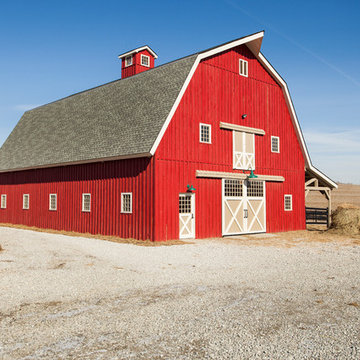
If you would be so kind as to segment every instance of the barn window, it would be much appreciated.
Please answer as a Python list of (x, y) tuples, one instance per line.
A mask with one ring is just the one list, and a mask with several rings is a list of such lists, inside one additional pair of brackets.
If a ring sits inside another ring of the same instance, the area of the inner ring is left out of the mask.
[(288, 195), (284, 195), (284, 210), (287, 211), (292, 211), (292, 195), (286, 194)]
[(29, 194), (23, 194), (23, 209), (29, 209)]
[(227, 197), (241, 197), (243, 193), (243, 183), (241, 180), (225, 179), (224, 184), (224, 195)]
[(239, 60), (239, 74), (243, 76), (248, 77), (248, 62), (246, 60), (240, 59)]
[(133, 61), (133, 57), (131, 54), (130, 56), (126, 56), (125, 59), (125, 65), (126, 67), (132, 65)]
[(141, 65), (143, 66), (150, 67), (150, 57), (146, 55), (141, 54)]
[(91, 194), (89, 193), (83, 193), (82, 196), (82, 211), (85, 212), (90, 212), (91, 210)]
[(250, 180), (252, 181), (248, 181), (247, 186), (247, 196), (250, 197), (263, 197), (264, 195), (264, 190), (263, 181), (256, 181)]
[(203, 143), (211, 143), (211, 125), (205, 124), (200, 123), (200, 142)]
[(49, 197), (49, 210), (54, 211), (58, 210), (57, 209), (57, 194), (50, 194)]
[(6, 209), (7, 201), (6, 194), (2, 194), (1, 197), (1, 209)]
[(233, 169), (251, 170), (249, 169), (255, 170), (255, 136), (253, 133), (249, 133), (237, 131), (233, 131)]
[(187, 214), (191, 213), (191, 195), (187, 195), (187, 194), (184, 196), (179, 195), (179, 213), (182, 214)]
[(280, 152), (280, 148), (279, 137), (275, 136), (271, 136), (271, 152), (278, 153)]
[(121, 193), (121, 213), (132, 213), (132, 193)]

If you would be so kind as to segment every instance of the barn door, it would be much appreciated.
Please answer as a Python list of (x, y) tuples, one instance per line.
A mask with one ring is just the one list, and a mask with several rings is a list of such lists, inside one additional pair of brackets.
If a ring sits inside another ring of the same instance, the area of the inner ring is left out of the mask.
[(233, 131), (233, 169), (243, 169), (248, 170), (250, 169), (255, 170), (255, 135), (253, 134), (242, 132), (237, 131)]
[(195, 238), (195, 194), (186, 193), (184, 194), (179, 194), (179, 238)]
[(266, 217), (265, 194), (265, 181), (247, 181), (228, 179), (223, 179), (223, 198), (222, 221), (222, 231), (223, 235), (233, 235), (249, 233), (266, 232)]

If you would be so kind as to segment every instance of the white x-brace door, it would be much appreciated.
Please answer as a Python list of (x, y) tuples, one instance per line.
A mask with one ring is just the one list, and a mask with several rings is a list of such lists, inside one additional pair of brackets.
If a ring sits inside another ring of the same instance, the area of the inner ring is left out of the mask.
[(179, 238), (195, 238), (195, 194), (189, 193), (179, 194)]
[[(250, 183), (247, 181), (233, 180), (223, 179), (222, 190), (223, 201), (222, 202), (222, 231), (223, 235), (235, 235), (240, 234), (266, 232), (266, 213), (265, 190), (265, 182), (261, 181), (254, 181)], [(226, 181), (228, 186), (225, 190), (226, 185)]]

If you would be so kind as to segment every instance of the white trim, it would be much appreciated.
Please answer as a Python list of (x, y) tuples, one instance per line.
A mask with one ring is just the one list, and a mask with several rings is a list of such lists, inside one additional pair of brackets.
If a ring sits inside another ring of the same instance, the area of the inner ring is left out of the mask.
[[(82, 212), (91, 212), (91, 193), (82, 193)], [(85, 196), (89, 196), (90, 198), (89, 205), (89, 209), (84, 209), (84, 198)]]
[[(234, 179), (240, 179), (244, 180), (247, 179), (249, 174), (239, 173), (226, 172), (214, 171), (200, 170), (196, 170), (196, 177), (199, 178), (213, 178)], [(279, 182), (284, 182), (285, 180), (286, 179), (282, 176), (270, 175), (263, 175), (255, 174), (259, 177), (253, 179), (256, 180), (270, 181)]]
[[(241, 58), (239, 58), (239, 75), (246, 77), (248, 77), (248, 61)], [(241, 63), (245, 64), (244, 65), (243, 70), (244, 70), (242, 74), (241, 69), (242, 68)], [(245, 70), (246, 67), (246, 72)]]
[[(284, 194), (284, 211), (292, 211), (293, 209), (292, 194)], [(290, 203), (291, 207), (290, 209), (286, 209), (286, 200), (285, 202), (286, 197), (289, 197), (290, 199)]]
[[(199, 142), (202, 143), (206, 144), (210, 144), (212, 143), (211, 132), (211, 126), (210, 124), (200, 123), (199, 124)], [(209, 142), (203, 141), (201, 139), (201, 127), (204, 126), (209, 128)]]
[(262, 39), (264, 35), (264, 31), (233, 41), (229, 43), (204, 52), (197, 55), (197, 57), (183, 85), (170, 112), (167, 117), (163, 125), (161, 130), (158, 135), (150, 151), (151, 155), (154, 155), (159, 144), (166, 131), (175, 112), (196, 70), (199, 63), (203, 59), (232, 48), (253, 41), (258, 41)]
[[(126, 214), (131, 214), (133, 209), (132, 202), (133, 202), (132, 193), (133, 192), (122, 192), (121, 195), (121, 213)], [(130, 195), (130, 211), (124, 211), (123, 206), (124, 208), (124, 203), (123, 198), (124, 200), (124, 195)]]
[[(141, 53), (140, 60), (140, 65), (146, 67), (150, 67), (150, 56), (142, 54)], [(143, 58), (147, 58), (148, 60), (148, 65), (143, 64)]]
[(143, 46), (141, 47), (140, 47), (131, 51), (124, 53), (118, 56), (119, 59), (121, 59), (131, 54), (137, 53), (141, 51), (146, 50), (156, 59), (158, 58), (157, 54), (148, 46)]
[(320, 178), (332, 187), (337, 188), (337, 184), (325, 175), (319, 172), (312, 164), (305, 142), (300, 126), (290, 95), (288, 88), (286, 83), (276, 71), (263, 55), (259, 52), (256, 56), (263, 66), (271, 73), (273, 77), (278, 83), (282, 88), (288, 109), (299, 140), (305, 160), (306, 167), (317, 174), (318, 177)]
[[(125, 57), (124, 60), (124, 65), (125, 67), (129, 67), (129, 66), (133, 65), (133, 55), (129, 55)], [(128, 61), (128, 59), (132, 60), (128, 63), (127, 59)]]
[[(49, 195), (49, 211), (57, 211), (57, 193), (52, 193), (50, 194)], [(54, 196), (55, 196), (55, 208), (51, 208), (51, 197)]]
[[(30, 195), (28, 194), (23, 194), (23, 204), (22, 209), (27, 210), (29, 210), (30, 206)], [(25, 205), (25, 199), (27, 196), (27, 208)]]
[(153, 156), (149, 153), (140, 153), (138, 154), (134, 154), (117, 156), (104, 158), (99, 158), (80, 161), (77, 161), (62, 163), (43, 165), (31, 167), (19, 168), (12, 169), (0, 170), (0, 174), (1, 173), (20, 171), (34, 169), (51, 168), (56, 167), (67, 166), (83, 164), (111, 161), (129, 159), (138, 158), (149, 157)]
[[(274, 153), (280, 153), (280, 137), (276, 136), (271, 136), (271, 152)], [(277, 141), (278, 151), (273, 151), (272, 140), (273, 138), (279, 140)]]
[(6, 209), (7, 207), (7, 195), (5, 194), (1, 194), (1, 209)]
[(197, 57), (169, 114), (150, 151), (151, 155), (154, 155), (159, 144), (184, 94), (200, 61), (205, 58), (227, 50), (234, 47), (242, 45), (246, 43), (249, 48), (264, 67), (271, 73), (273, 77), (283, 89), (284, 96), (302, 149), (305, 159), (306, 167), (312, 171), (320, 178), (332, 187), (337, 188), (337, 184), (329, 178), (320, 172), (312, 165), (305, 143), (289, 92), (288, 88), (285, 82), (266, 59), (260, 52), (261, 41), (264, 35), (263, 31), (243, 38), (201, 53)]
[(265, 135), (265, 131), (262, 129), (255, 128), (243, 126), (241, 125), (232, 124), (230, 123), (220, 122), (220, 128), (223, 129), (233, 130), (243, 132), (255, 134), (260, 135)]

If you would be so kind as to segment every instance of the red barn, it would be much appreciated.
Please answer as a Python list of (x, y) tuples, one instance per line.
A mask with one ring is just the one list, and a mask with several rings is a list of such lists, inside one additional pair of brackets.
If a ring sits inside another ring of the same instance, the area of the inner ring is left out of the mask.
[(22, 224), (35, 227), (97, 234), (114, 235), (126, 238), (161, 240), (184, 238), (203, 238), (237, 234), (305, 229), (305, 181), (309, 178), (318, 185), (332, 189), (337, 184), (313, 167), (301, 131), (286, 84), (260, 51), (264, 32), (259, 32), (154, 68), (155, 53), (148, 45), (118, 56), (122, 61), (122, 79), (73, 95), (26, 112), (3, 145), (0, 152), (0, 190), (1, 198), (0, 223)]

